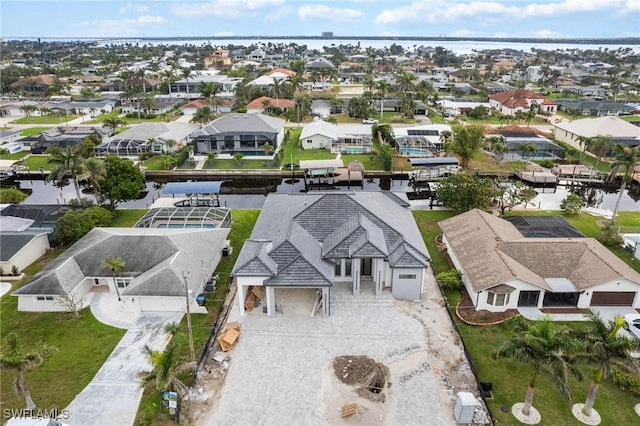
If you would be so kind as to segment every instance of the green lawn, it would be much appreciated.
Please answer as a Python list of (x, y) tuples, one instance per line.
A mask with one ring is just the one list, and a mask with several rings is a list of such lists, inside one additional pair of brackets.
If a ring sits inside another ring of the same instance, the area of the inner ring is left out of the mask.
[(137, 221), (143, 217), (148, 211), (147, 209), (117, 209), (116, 214), (110, 226), (113, 227), (133, 227)]
[(48, 162), (50, 155), (42, 155), (30, 154), (25, 160), (25, 164), (28, 169), (33, 171), (38, 170), (42, 167), (46, 170), (50, 170), (51, 165)]
[[(205, 305), (209, 311), (208, 315), (192, 315), (192, 324), (194, 343), (196, 350), (196, 359), (200, 358), (212, 329), (213, 324), (217, 318), (221, 309), (229, 287), (229, 280), (231, 271), (246, 239), (250, 236), (259, 214), (260, 210), (247, 210), (235, 209), (231, 211), (233, 224), (228, 237), (233, 248), (232, 256), (223, 257), (215, 271), (219, 276), (215, 292), (208, 296)], [(162, 408), (159, 392), (146, 388), (136, 418), (135, 424), (141, 426), (150, 425), (170, 417), (167, 410)], [(186, 332), (186, 317), (181, 323), (181, 331), (176, 337), (181, 349), (182, 356), (187, 360), (189, 355), (188, 336)]]
[(46, 127), (32, 127), (34, 128), (29, 128), (21, 130), (21, 135), (25, 137), (27, 137), (35, 135), (40, 133), (43, 131), (49, 129)]
[[(479, 380), (493, 383), (493, 391), (494, 399), (486, 400), (491, 411), (496, 420), (496, 424), (507, 425), (520, 425), (510, 413), (510, 408), (514, 403), (523, 401), (531, 373), (530, 366), (509, 360), (493, 360), (492, 355), (497, 347), (512, 333), (509, 323), (493, 326), (469, 326), (456, 319), (456, 325), (478, 371)], [(634, 424), (638, 421), (633, 408), (638, 399), (631, 394), (620, 390), (611, 380), (605, 380), (601, 386), (595, 406), (602, 418), (602, 424), (611, 425)], [(544, 375), (539, 375), (536, 390), (534, 405), (540, 412), (542, 417), (541, 425), (579, 425), (571, 413), (571, 403), (567, 402)], [(452, 211), (437, 210), (433, 211), (414, 211), (413, 214), (432, 258), (432, 266), (436, 273), (449, 269), (444, 256), (437, 248), (435, 237), (441, 233), (437, 223), (454, 215)], [(566, 217), (579, 230), (587, 236), (594, 236), (598, 232), (597, 218), (584, 214)], [(572, 380), (570, 384), (575, 402), (583, 402), (586, 398), (594, 370), (583, 366), (584, 382)], [(640, 212), (622, 212), (619, 219), (620, 225), (627, 226), (640, 223)], [(452, 309), (460, 299), (460, 292), (451, 292), (445, 295)], [(512, 214), (543, 215), (560, 214), (560, 212), (518, 211)], [(572, 327), (579, 327), (583, 323), (565, 323)], [(503, 407), (508, 409), (507, 414), (502, 411)]]
[(16, 120), (10, 122), (9, 124), (58, 124), (67, 123), (70, 121), (80, 117), (80, 115), (72, 114), (65, 116), (49, 115), (39, 116), (23, 117)]
[(11, 154), (0, 154), (0, 159), (7, 160), (18, 160), (23, 158), (30, 154), (30, 151), (18, 151), (18, 152)]
[[(64, 409), (81, 390), (88, 384), (126, 331), (101, 324), (95, 319), (88, 308), (83, 309), (81, 319), (76, 320), (63, 313), (33, 313), (17, 311), (17, 298), (7, 293), (0, 300), (0, 316), (1, 322), (0, 337), (4, 338), (9, 332), (16, 332), (23, 348), (28, 349), (35, 346), (44, 344), (57, 347), (58, 351), (46, 358), (42, 366), (27, 372), (27, 383), (38, 409)], [(5, 409), (21, 409), (25, 407), (24, 398), (16, 396), (13, 390), (14, 371), (2, 370), (0, 374), (0, 408)], [(58, 248), (24, 270), (29, 278), (41, 269), (42, 265), (62, 252)], [(21, 286), (27, 278), (13, 286), (14, 290)]]
[[(582, 154), (580, 150), (564, 142), (554, 140), (554, 142), (560, 146), (565, 149), (565, 160), (571, 163), (576, 162), (589, 166), (595, 167), (597, 159), (589, 153)], [(598, 165), (598, 171), (607, 173), (611, 171), (611, 163), (604, 160), (601, 160)]]
[(621, 119), (628, 122), (640, 122), (640, 115), (630, 115), (626, 116), (620, 116)]
[(220, 159), (216, 158), (213, 165), (205, 164), (205, 169), (230, 170), (239, 170), (272, 169), (276, 170), (279, 168), (275, 162), (268, 162), (264, 160), (251, 160), (244, 157), (239, 164), (235, 159)]
[(162, 161), (162, 156), (158, 155), (151, 157), (143, 162), (142, 164), (146, 169), (147, 170), (166, 170)]
[(102, 114), (101, 114), (90, 120), (85, 121), (84, 123), (87, 124), (99, 124), (101, 123), (107, 118), (118, 116), (122, 113), (120, 108), (117, 108), (112, 111), (108, 113)]

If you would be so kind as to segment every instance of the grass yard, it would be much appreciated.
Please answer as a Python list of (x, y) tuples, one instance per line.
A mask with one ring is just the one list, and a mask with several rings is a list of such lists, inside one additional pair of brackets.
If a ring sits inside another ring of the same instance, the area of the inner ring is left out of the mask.
[(213, 165), (205, 164), (204, 169), (231, 170), (240, 170), (244, 169), (248, 170), (261, 169), (272, 169), (276, 170), (280, 167), (274, 162), (270, 162), (263, 160), (252, 160), (245, 156), (240, 163), (233, 159), (215, 159)]
[(163, 157), (159, 155), (155, 155), (146, 160), (142, 163), (142, 166), (147, 170), (166, 170), (163, 163), (162, 158)]
[(622, 116), (618, 117), (625, 121), (634, 123), (635, 122), (640, 122), (640, 115), (628, 115), (626, 116)]
[(143, 217), (148, 211), (147, 209), (116, 209), (116, 214), (110, 225), (112, 227), (133, 227), (137, 221)]
[[(2, 325), (0, 334), (3, 340), (9, 332), (16, 332), (22, 348), (27, 349), (44, 344), (55, 347), (59, 350), (47, 358), (41, 366), (26, 373), (26, 381), (38, 409), (64, 409), (73, 399), (91, 380), (124, 334), (125, 330), (110, 327), (98, 322), (86, 307), (82, 312), (82, 316), (78, 321), (67, 314), (59, 313), (34, 313), (17, 311), (17, 298), (7, 293), (0, 300), (0, 316)], [(24, 397), (16, 395), (13, 390), (14, 371), (2, 370), (0, 374), (0, 409), (21, 409), (25, 407)], [(46, 262), (50, 261), (62, 252), (58, 248), (24, 270), (27, 277), (14, 285), (13, 289), (17, 289), (29, 278), (39, 271)]]
[(438, 222), (454, 216), (454, 212), (449, 210), (415, 210), (412, 212), (415, 219), (431, 258), (431, 264), (436, 275), (441, 272), (449, 270), (445, 257), (438, 249), (435, 239), (438, 235), (442, 233), (438, 225)]
[(38, 116), (22, 117), (9, 123), (10, 124), (58, 124), (67, 123), (70, 121), (80, 117), (80, 115), (74, 114), (70, 114), (66, 116), (50, 115)]
[(25, 163), (26, 167), (30, 170), (39, 170), (41, 166), (45, 170), (49, 170), (51, 165), (48, 162), (50, 156), (45, 154), (42, 155), (38, 154), (31, 154), (25, 159)]
[(27, 137), (35, 135), (40, 133), (43, 131), (48, 129), (48, 127), (32, 127), (34, 128), (29, 128), (21, 130), (21, 135), (25, 137)]
[(484, 172), (492, 172), (513, 173), (515, 168), (524, 169), (524, 163), (520, 161), (504, 161), (498, 164), (492, 156), (484, 152), (479, 152), (474, 159), (473, 157), (469, 162), (469, 170), (479, 169)]
[[(260, 210), (249, 210), (235, 209), (231, 212), (233, 224), (228, 237), (233, 248), (232, 256), (223, 257), (216, 271), (219, 276), (215, 292), (207, 296), (206, 305), (209, 315), (192, 315), (192, 324), (194, 343), (196, 350), (196, 360), (201, 357), (206, 343), (212, 330), (212, 327), (220, 312), (229, 287), (229, 275), (245, 240), (250, 236), (259, 214)], [(136, 419), (135, 424), (141, 426), (155, 424), (171, 417), (166, 409), (162, 408), (160, 393), (150, 389), (145, 389)], [(186, 360), (189, 356), (188, 335), (186, 331), (186, 317), (181, 324), (181, 332), (176, 336), (182, 355)]]
[(0, 154), (0, 159), (5, 160), (19, 160), (25, 157), (30, 154), (30, 151), (18, 151), (18, 152), (10, 154)]
[(107, 118), (115, 117), (120, 115), (121, 113), (121, 108), (117, 108), (112, 111), (108, 113), (101, 114), (97, 116), (90, 120), (87, 120), (83, 123), (88, 124), (99, 124), (101, 123)]

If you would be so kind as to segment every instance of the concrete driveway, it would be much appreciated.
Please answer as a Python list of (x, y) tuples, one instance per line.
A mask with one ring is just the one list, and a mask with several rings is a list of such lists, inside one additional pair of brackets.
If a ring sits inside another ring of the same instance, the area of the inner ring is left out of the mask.
[[(638, 313), (634, 308), (630, 307), (592, 307), (591, 310), (599, 314), (602, 319), (606, 322), (613, 321), (616, 315), (619, 315), (623, 317), (627, 314), (636, 314)], [(632, 339), (636, 337), (629, 332), (629, 331), (622, 329), (617, 334), (622, 335)]]
[[(168, 337), (163, 330), (165, 323), (178, 322), (182, 320), (184, 312), (146, 312), (140, 314), (128, 324), (128, 330), (96, 375), (89, 384), (71, 403), (67, 408), (70, 416), (65, 422), (73, 426), (120, 426), (133, 425), (143, 391), (137, 378), (138, 372), (149, 369), (149, 364), (142, 351), (144, 346), (148, 345), (155, 350), (162, 350), (168, 342)], [(101, 312), (97, 315), (101, 321), (105, 321), (105, 313)], [(117, 326), (122, 327), (123, 323), (119, 321)], [(92, 305), (98, 302), (94, 300)]]

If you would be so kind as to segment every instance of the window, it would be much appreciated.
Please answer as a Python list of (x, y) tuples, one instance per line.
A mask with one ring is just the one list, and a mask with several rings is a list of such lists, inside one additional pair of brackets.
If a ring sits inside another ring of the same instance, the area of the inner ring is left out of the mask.
[(347, 276), (351, 276), (352, 274), (352, 260), (350, 259), (346, 259), (345, 262), (345, 271), (344, 275)]
[(306, 142), (308, 143), (306, 144), (310, 144), (314, 142), (313, 141), (312, 139), (308, 139)]
[(487, 303), (494, 306), (504, 306), (508, 304), (509, 303), (510, 295), (508, 294), (495, 294), (491, 292), (488, 292), (487, 299)]
[(335, 264), (335, 274), (336, 276), (340, 276), (341, 274), (341, 263), (339, 260), (338, 263)]
[(130, 283), (132, 279), (130, 278), (116, 278), (116, 283), (119, 289), (120, 288), (126, 288)]
[(399, 277), (399, 279), (416, 279), (416, 274), (400, 274)]
[(40, 301), (52, 301), (54, 300), (53, 296), (37, 296), (37, 300)]

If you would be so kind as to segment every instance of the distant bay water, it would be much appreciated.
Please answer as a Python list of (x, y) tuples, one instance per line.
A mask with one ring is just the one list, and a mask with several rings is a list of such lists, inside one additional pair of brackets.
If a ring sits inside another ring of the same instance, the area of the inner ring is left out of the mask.
[(218, 46), (239, 45), (246, 46), (260, 44), (287, 44), (294, 43), (298, 45), (305, 45), (310, 49), (321, 49), (325, 46), (337, 45), (359, 45), (363, 48), (371, 47), (376, 48), (384, 48), (394, 44), (402, 46), (406, 50), (410, 51), (420, 46), (426, 47), (430, 46), (434, 48), (440, 46), (457, 54), (467, 54), (477, 51), (492, 49), (512, 49), (529, 53), (534, 49), (551, 50), (564, 50), (568, 49), (591, 50), (605, 49), (614, 50), (621, 48), (629, 48), (636, 53), (640, 53), (640, 42), (624, 44), (566, 43), (541, 39), (519, 42), (497, 40), (493, 41), (459, 40), (402, 40), (390, 38), (386, 39), (342, 39), (338, 38), (314, 39), (276, 38), (272, 39), (266, 38), (235, 38), (223, 39), (219, 38), (191, 40), (177, 38), (160, 40), (146, 39), (119, 39), (99, 40), (101, 45), (132, 43), (130, 44), (175, 45), (207, 45)]

